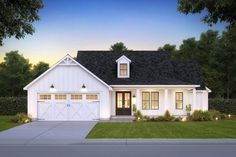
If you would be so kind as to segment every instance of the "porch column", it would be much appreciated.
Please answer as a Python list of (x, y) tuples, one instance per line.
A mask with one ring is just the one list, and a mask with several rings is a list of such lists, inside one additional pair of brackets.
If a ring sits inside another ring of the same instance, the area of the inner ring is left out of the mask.
[(140, 110), (141, 109), (140, 102), (140, 89), (136, 89), (136, 104), (137, 110)]
[(196, 110), (197, 109), (196, 106), (196, 89), (194, 87), (193, 92), (193, 98), (192, 111)]
[(168, 101), (168, 89), (164, 89), (164, 106), (165, 104), (164, 109), (164, 113), (167, 109), (168, 111), (169, 106)]

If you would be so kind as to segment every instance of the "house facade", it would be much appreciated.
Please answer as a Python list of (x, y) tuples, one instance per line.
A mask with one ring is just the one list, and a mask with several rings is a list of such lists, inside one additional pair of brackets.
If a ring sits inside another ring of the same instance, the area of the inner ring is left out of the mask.
[(144, 115), (157, 117), (164, 114), (168, 110), (173, 116), (187, 116), (186, 106), (191, 106), (191, 111), (198, 110), (208, 110), (208, 94), (210, 91), (204, 84), (198, 65), (196, 63), (172, 61), (169, 53), (165, 52), (149, 51), (109, 52), (111, 51), (78, 51), (76, 60), (69, 55), (64, 57), (49, 69), (25, 87), (24, 88), (28, 94), (28, 115), (34, 119), (39, 120), (94, 120), (109, 119), (113, 116), (131, 116), (134, 114), (133, 109), (136, 108)]

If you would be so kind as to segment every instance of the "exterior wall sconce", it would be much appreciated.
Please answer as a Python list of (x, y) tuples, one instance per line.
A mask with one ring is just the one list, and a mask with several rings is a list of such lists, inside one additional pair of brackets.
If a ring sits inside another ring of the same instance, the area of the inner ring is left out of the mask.
[(83, 83), (81, 90), (81, 92), (85, 93), (86, 91), (87, 93), (87, 89), (85, 85)]
[(135, 98), (136, 98), (136, 95), (134, 93), (132, 97)]
[(49, 90), (51, 91), (49, 92), (56, 92), (56, 90), (53, 84), (51, 85)]

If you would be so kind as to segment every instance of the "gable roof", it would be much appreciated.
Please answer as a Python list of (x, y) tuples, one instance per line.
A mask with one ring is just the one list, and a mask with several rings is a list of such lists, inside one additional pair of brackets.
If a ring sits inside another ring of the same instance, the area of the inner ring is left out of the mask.
[(26, 90), (32, 85), (35, 83), (45, 75), (52, 70), (57, 66), (60, 65), (64, 65), (68, 64), (72, 65), (76, 65), (80, 67), (91, 75), (96, 79), (109, 88), (109, 90), (112, 90), (112, 88), (102, 80), (95, 75), (85, 67), (72, 58), (68, 53), (66, 56), (65, 56), (50, 68), (35, 79), (23, 88), (25, 90)]
[[(201, 85), (201, 89), (205, 88), (202, 78), (201, 74), (200, 69), (197, 63), (193, 62), (188, 62), (172, 61), (170, 58), (170, 53), (166, 52), (152, 51), (132, 51), (122, 52), (100, 51), (78, 51), (77, 56), (77, 61), (83, 65), (109, 85)], [(116, 60), (124, 55), (133, 61), (130, 64), (130, 78), (117, 78), (117, 65)]]
[(126, 61), (131, 62), (131, 60), (124, 55), (123, 55), (117, 59), (116, 62), (118, 62), (122, 59), (125, 59)]

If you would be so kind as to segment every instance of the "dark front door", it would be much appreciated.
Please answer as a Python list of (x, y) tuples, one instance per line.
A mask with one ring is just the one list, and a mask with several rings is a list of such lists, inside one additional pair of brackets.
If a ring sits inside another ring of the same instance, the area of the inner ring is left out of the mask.
[(116, 92), (116, 115), (131, 115), (131, 92), (125, 92), (127, 91), (123, 92), (124, 91), (120, 92)]

